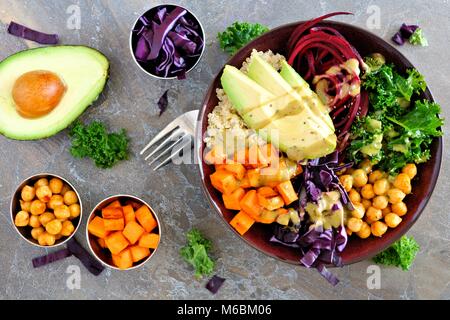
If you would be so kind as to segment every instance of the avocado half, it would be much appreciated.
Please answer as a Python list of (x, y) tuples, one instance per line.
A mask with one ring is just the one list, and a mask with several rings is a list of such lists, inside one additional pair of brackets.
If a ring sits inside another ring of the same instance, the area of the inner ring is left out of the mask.
[[(86, 108), (96, 100), (104, 88), (109, 74), (109, 61), (102, 53), (90, 47), (73, 45), (41, 47), (18, 52), (0, 62), (0, 133), (9, 138), (19, 140), (35, 140), (49, 137), (68, 127), (72, 122), (84, 112)], [(67, 89), (58, 106), (48, 114), (40, 118), (30, 119), (24, 118), (17, 112), (12, 95), (12, 89), (16, 79), (24, 73), (36, 70), (46, 70), (56, 73), (64, 82)]]

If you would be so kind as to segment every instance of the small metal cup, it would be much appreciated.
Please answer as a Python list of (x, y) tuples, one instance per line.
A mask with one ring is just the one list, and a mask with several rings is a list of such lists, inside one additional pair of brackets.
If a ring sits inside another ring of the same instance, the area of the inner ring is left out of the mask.
[(205, 30), (202, 25), (199, 19), (193, 13), (193, 12), (182, 6), (177, 4), (167, 3), (169, 4), (161, 4), (153, 7), (147, 10), (136, 19), (130, 32), (129, 41), (129, 46), (131, 54), (133, 60), (140, 69), (148, 75), (157, 79), (175, 79), (178, 77), (176, 76), (162, 77), (152, 73), (145, 69), (143, 67), (139, 61), (135, 58), (133, 47), (133, 36), (134, 38), (133, 30), (135, 30), (136, 25), (140, 18), (149, 12), (153, 10), (158, 7), (165, 6), (174, 6), (179, 7), (185, 9), (188, 13), (192, 15), (197, 22), (201, 30), (203, 37), (204, 44), (202, 50), (195, 63), (187, 71), (186, 69), (186, 74), (195, 68), (203, 56), (206, 47), (205, 38), (206, 40)]
[[(162, 234), (162, 229), (160, 221), (158, 216), (148, 203), (141, 199), (137, 197), (130, 195), (122, 194), (111, 196), (97, 204), (90, 214), (86, 226), (86, 232), (87, 242), (93, 256), (101, 263), (107, 267), (118, 270), (122, 271), (126, 271), (136, 269), (141, 267), (153, 257), (157, 251), (160, 245)], [(157, 246), (147, 258), (141, 261), (137, 264), (127, 269), (121, 269), (117, 267), (113, 264), (111, 254), (108, 250), (102, 249), (96, 240), (97, 238), (89, 233), (88, 228), (90, 221), (96, 216), (96, 212), (101, 211), (101, 209), (105, 207), (116, 200), (122, 201), (131, 200), (137, 202), (148, 207), (157, 221), (159, 234), (160, 238), (159, 242)]]
[[(72, 238), (77, 231), (80, 224), (82, 218), (83, 208), (81, 198), (78, 192), (74, 186), (70, 182), (64, 178), (55, 174), (49, 173), (40, 173), (29, 177), (22, 181), (22, 182), (16, 189), (12, 196), (10, 206), (10, 211), (12, 224), (19, 235), (23, 239), (30, 244), (42, 248), (53, 248), (62, 245)], [(46, 178), (50, 180), (52, 178), (59, 178), (71, 188), (76, 194), (79, 202), (80, 208), (80, 214), (77, 218), (72, 220), (75, 228), (73, 233), (68, 237), (63, 237), (57, 240), (54, 245), (50, 246), (44, 246), (40, 245), (37, 241), (31, 237), (30, 230), (30, 226), (21, 227), (17, 227), (14, 222), (16, 214), (21, 210), (20, 206), (21, 192), (22, 188), (27, 185), (32, 185), (41, 178)]]

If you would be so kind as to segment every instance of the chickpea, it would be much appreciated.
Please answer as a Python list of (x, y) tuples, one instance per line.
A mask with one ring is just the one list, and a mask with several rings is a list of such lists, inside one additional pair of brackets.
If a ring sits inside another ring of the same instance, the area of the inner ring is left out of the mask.
[(31, 205), (31, 201), (26, 201), (20, 200), (20, 204), (21, 210), (25, 211), (30, 212)]
[(411, 188), (412, 190), (410, 179), (408, 175), (404, 173), (399, 173), (401, 174), (398, 174), (393, 183), (394, 187), (398, 188), (406, 194), (412, 193), (411, 192)]
[(365, 210), (367, 210), (372, 204), (372, 202), (370, 200), (366, 199), (362, 199), (361, 202)]
[(35, 188), (27, 185), (23, 187), (21, 191), (21, 196), (22, 200), (27, 201), (32, 201), (35, 197), (35, 192), (36, 192)]
[(56, 241), (57, 240), (58, 240), (62, 238), (64, 236), (61, 234), (56, 234), (58, 235), (54, 235)]
[(363, 218), (366, 210), (363, 205), (362, 203), (355, 203), (357, 204), (353, 204), (354, 208), (354, 209), (351, 213), (352, 217), (356, 218), (361, 219)]
[(384, 218), (385, 223), (391, 228), (394, 228), (398, 226), (402, 220), (399, 216), (393, 213), (388, 213)]
[(61, 179), (57, 178), (52, 178), (49, 182), (49, 186), (53, 194), (60, 194), (61, 192), (63, 187), (63, 183)]
[(368, 223), (372, 223), (381, 219), (382, 218), (382, 214), (381, 210), (372, 206), (368, 208), (366, 212), (366, 218)]
[(384, 217), (388, 214), (392, 212), (391, 209), (392, 208), (388, 205), (386, 208), (382, 209), (382, 216)]
[(48, 233), (54, 235), (58, 234), (61, 232), (62, 228), (62, 223), (58, 219), (54, 219), (46, 224), (45, 228)]
[(38, 243), (42, 246), (53, 246), (56, 240), (54, 235), (50, 234), (48, 232), (44, 232), (38, 236)]
[(407, 207), (405, 203), (403, 202), (398, 202), (400, 203), (392, 204), (391, 208), (392, 212), (398, 215), (398, 216), (402, 216), (406, 214), (407, 212)]
[(59, 219), (67, 219), (70, 217), (71, 213), (69, 207), (65, 205), (63, 205), (56, 207), (54, 210), (54, 215)]
[(363, 224), (363, 221), (360, 219), (353, 217), (349, 219), (348, 219), (347, 223), (347, 227), (353, 232), (358, 232), (360, 231)]
[(391, 204), (396, 204), (402, 202), (406, 195), (405, 194), (405, 193), (398, 189), (397, 188), (393, 188), (393, 189), (388, 190), (387, 195)]
[(353, 204), (358, 203), (361, 201), (361, 197), (359, 193), (354, 189), (351, 189), (348, 193), (350, 199)]
[(70, 185), (69, 187), (68, 185), (64, 183), (60, 193), (63, 197), (64, 196), (66, 192), (71, 191)]
[(28, 212), (24, 211), (19, 211), (16, 215), (14, 221), (15, 225), (19, 227), (23, 227), (28, 225), (29, 223), (29, 216)]
[(41, 224), (39, 220), (39, 217), (34, 215), (31, 215), (29, 219), (29, 225), (34, 228), (37, 228), (41, 226)]
[(361, 190), (361, 196), (366, 199), (371, 199), (375, 197), (375, 192), (374, 194), (373, 186), (371, 184), (367, 184), (363, 186)]
[(49, 208), (54, 210), (55, 208), (59, 206), (64, 205), (64, 203), (63, 196), (59, 195), (52, 195), (52, 196), (49, 202), (48, 201), (48, 206)]
[(64, 236), (70, 236), (74, 231), (74, 226), (71, 221), (64, 221), (62, 224), (62, 230), (60, 232), (61, 235)]
[(361, 169), (357, 169), (353, 172), (352, 177), (353, 175), (353, 185), (356, 187), (361, 187), (368, 183), (368, 179), (367, 175), (365, 171)]
[(36, 189), (36, 195), (38, 199), (46, 203), (49, 202), (52, 196), (52, 192), (49, 186), (41, 186)]
[(49, 184), (48, 179), (44, 178), (43, 178), (39, 179), (39, 180), (35, 182), (34, 186), (36, 189), (42, 186), (48, 186)]
[(370, 174), (368, 179), (369, 183), (373, 184), (378, 180), (379, 180), (383, 178), (383, 173), (379, 170), (375, 170)]
[(408, 164), (402, 169), (402, 173), (404, 173), (408, 175), (410, 179), (412, 179), (416, 176), (417, 172), (417, 168), (415, 164), (411, 163), (412, 164)]
[(363, 239), (368, 238), (371, 234), (371, 229), (369, 225), (365, 222), (363, 222), (361, 227), (359, 231), (359, 232), (356, 233), (359, 237)]
[(76, 193), (73, 191), (67, 191), (64, 195), (64, 203), (69, 206), (78, 202), (78, 199)]
[(47, 223), (55, 219), (55, 215), (53, 213), (49, 212), (45, 212), (39, 216), (39, 220), (41, 224), (45, 227)]
[(388, 193), (389, 188), (390, 188), (388, 180), (385, 178), (384, 178), (377, 180), (374, 184), (374, 193), (377, 195), (382, 195), (386, 194), (387, 191)]
[(351, 236), (353, 232), (349, 229), (347, 228), (349, 227), (345, 227), (346, 232), (348, 236)]
[(370, 160), (368, 159), (366, 159), (361, 162), (360, 167), (366, 174), (370, 174), (372, 171), (372, 166), (373, 166)]
[(70, 219), (74, 219), (78, 217), (80, 215), (81, 211), (80, 205), (77, 203), (69, 206), (70, 214)]
[(31, 235), (33, 239), (37, 240), (40, 234), (44, 233), (45, 231), (43, 227), (39, 227), (37, 228), (33, 228), (31, 231)]
[(35, 200), (31, 203), (30, 208), (30, 213), (33, 215), (39, 215), (45, 212), (46, 208), (46, 204), (43, 202), (39, 200)]
[(353, 183), (353, 176), (347, 174), (339, 177), (340, 182), (343, 186), (346, 191), (348, 192), (352, 189)]
[(385, 209), (388, 205), (388, 200), (386, 196), (383, 196), (379, 195), (381, 196), (376, 196), (372, 201), (372, 206), (378, 209), (382, 209), (381, 210)]
[(381, 237), (385, 232), (386, 234), (387, 228), (388, 228), (386, 224), (380, 221), (375, 221), (371, 226), (371, 231), (374, 236)]

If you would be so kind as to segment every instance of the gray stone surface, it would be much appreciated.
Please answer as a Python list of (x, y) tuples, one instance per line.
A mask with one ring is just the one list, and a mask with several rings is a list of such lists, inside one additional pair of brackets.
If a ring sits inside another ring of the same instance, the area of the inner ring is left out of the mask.
[[(448, 209), (449, 199), (449, 154), (445, 151), (441, 176), (433, 196), (422, 216), (410, 231), (422, 246), (414, 267), (408, 272), (390, 268), (381, 268), (382, 281), (380, 290), (368, 290), (366, 284), (369, 260), (334, 271), (343, 282), (333, 289), (315, 271), (291, 266), (267, 257), (245, 245), (231, 233), (209, 206), (201, 190), (198, 171), (195, 165), (168, 166), (157, 172), (152, 172), (137, 154), (147, 140), (176, 116), (199, 107), (209, 82), (229, 57), (219, 50), (215, 35), (236, 20), (258, 22), (274, 27), (285, 23), (309, 18), (337, 10), (352, 11), (356, 15), (336, 18), (365, 28), (369, 15), (367, 11), (371, 4), (381, 9), (381, 27), (372, 31), (388, 40), (402, 22), (417, 23), (423, 27), (430, 43), (428, 49), (409, 45), (399, 48), (425, 76), (437, 100), (443, 106), (443, 117), (450, 118), (449, 69), (447, 55), (450, 50), (450, 5), (448, 1), (299, 1), (241, 0), (175, 1), (193, 10), (203, 23), (207, 34), (207, 50), (201, 62), (185, 81), (158, 81), (143, 74), (135, 65), (129, 53), (128, 42), (130, 27), (139, 14), (160, 2), (131, 0), (125, 1), (35, 1), (1, 0), (0, 5), (0, 18), (3, 26), (14, 20), (43, 31), (60, 33), (63, 44), (83, 44), (97, 48), (107, 55), (111, 62), (111, 77), (101, 99), (83, 114), (82, 121), (103, 120), (112, 128), (126, 127), (131, 138), (131, 158), (110, 170), (99, 170), (88, 160), (75, 160), (68, 154), (69, 140), (65, 131), (47, 140), (32, 142), (11, 141), (0, 136), (0, 298), (7, 299), (186, 299), (233, 298), (254, 299), (359, 299), (450, 299), (450, 218)], [(46, 251), (31, 247), (19, 238), (13, 229), (9, 217), (9, 202), (12, 191), (23, 178), (42, 171), (54, 172), (72, 181), (81, 193), (85, 209), (83, 223), (76, 237), (85, 245), (85, 221), (90, 210), (106, 196), (125, 192), (142, 197), (150, 203), (159, 214), (164, 224), (164, 239), (160, 250), (151, 262), (140, 269), (128, 272), (107, 270), (98, 277), (91, 276), (74, 257), (57, 262), (50, 266), (33, 270), (30, 259)], [(228, 279), (215, 297), (204, 289), (205, 281), (194, 280), (192, 269), (180, 260), (178, 250), (184, 243), (184, 233), (195, 225), (214, 241), (214, 256), (217, 260), (217, 272)], [(35, 45), (8, 35), (3, 30), (0, 34), (0, 58)], [(67, 268), (70, 264), (82, 266), (81, 290), (71, 290), (66, 286)], [(67, 7), (77, 2), (81, 10), (81, 30), (66, 29)], [(170, 105), (166, 113), (159, 119), (156, 101), (165, 89), (170, 89)]]

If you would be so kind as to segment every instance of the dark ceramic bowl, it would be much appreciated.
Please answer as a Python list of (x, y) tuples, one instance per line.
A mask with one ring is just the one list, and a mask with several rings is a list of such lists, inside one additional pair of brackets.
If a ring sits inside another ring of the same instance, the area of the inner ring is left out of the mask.
[[(433, 191), (439, 174), (442, 155), (442, 138), (434, 139), (431, 148), (431, 159), (426, 163), (418, 166), (418, 175), (413, 181), (412, 186), (414, 193), (408, 196), (405, 201), (408, 208), (408, 214), (404, 216), (400, 225), (394, 229), (390, 229), (380, 238), (371, 237), (367, 239), (362, 239), (350, 236), (349, 243), (342, 254), (343, 264), (350, 264), (372, 257), (392, 244), (408, 231), (422, 213)], [(198, 160), (205, 193), (215, 210), (224, 220), (232, 231), (253, 247), (270, 256), (292, 264), (299, 264), (299, 250), (275, 244), (269, 242), (272, 232), (272, 227), (264, 224), (255, 224), (244, 236), (240, 236), (229, 223), (236, 212), (225, 208), (220, 194), (210, 183), (209, 175), (213, 172), (214, 168), (201, 160)], [(394, 63), (399, 71), (403, 73), (409, 68), (413, 67), (410, 61), (392, 46), (377, 36), (363, 29), (348, 24), (330, 21), (320, 23), (320, 25), (333, 27), (341, 33), (359, 52), (363, 56), (376, 52), (383, 54), (388, 62)], [(292, 32), (301, 22), (297, 22), (276, 28), (256, 39), (243, 48), (226, 63), (240, 68), (241, 64), (251, 53), (252, 49), (263, 51), (270, 49), (274, 52), (286, 55), (285, 48), (289, 37)], [(221, 70), (212, 83), (204, 99), (202, 108), (199, 114), (196, 140), (197, 144), (196, 153), (197, 159), (202, 159), (205, 146), (202, 140), (208, 124), (207, 116), (218, 103), (215, 90), (220, 86)], [(433, 101), (432, 93), (427, 89), (421, 97)]]

